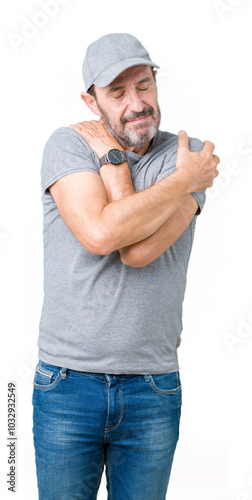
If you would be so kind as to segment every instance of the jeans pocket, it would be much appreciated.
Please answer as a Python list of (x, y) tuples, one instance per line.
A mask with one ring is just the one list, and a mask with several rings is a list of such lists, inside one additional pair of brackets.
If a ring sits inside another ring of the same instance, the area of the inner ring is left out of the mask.
[(47, 391), (51, 390), (57, 386), (62, 379), (66, 379), (67, 373), (67, 369), (47, 364), (46, 362), (40, 360), (36, 367), (35, 372), (34, 381), (33, 379), (33, 384), (35, 388), (43, 391)]
[(150, 386), (151, 386), (153, 390), (161, 394), (170, 395), (176, 394), (180, 392), (181, 392), (181, 385), (180, 378), (178, 370), (177, 372), (173, 372), (169, 373), (161, 374), (148, 375), (149, 379)]

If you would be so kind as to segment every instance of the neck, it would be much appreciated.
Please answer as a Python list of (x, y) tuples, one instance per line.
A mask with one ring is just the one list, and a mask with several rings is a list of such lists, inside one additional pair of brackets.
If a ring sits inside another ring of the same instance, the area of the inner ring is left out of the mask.
[(146, 153), (149, 148), (151, 141), (149, 141), (149, 142), (139, 148), (131, 147), (127, 148), (131, 151), (137, 153), (137, 154), (142, 156)]
[(153, 139), (152, 138), (149, 142), (139, 147), (131, 146), (123, 146), (125, 151), (126, 150), (131, 151), (137, 154), (142, 156), (145, 155), (151, 145), (153, 141)]

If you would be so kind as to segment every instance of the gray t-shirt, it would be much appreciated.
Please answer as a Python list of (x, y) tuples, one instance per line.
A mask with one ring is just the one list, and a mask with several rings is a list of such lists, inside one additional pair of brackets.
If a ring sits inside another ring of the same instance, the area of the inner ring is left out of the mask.
[[(136, 269), (121, 262), (119, 251), (115, 251), (106, 256), (90, 254), (81, 244), (63, 221), (48, 187), (63, 176), (74, 172), (91, 171), (99, 175), (99, 159), (83, 138), (74, 130), (63, 126), (54, 132), (45, 145), (41, 171), (43, 211), (44, 215), (43, 229), (44, 245), (44, 297), (39, 328), (39, 358), (47, 363), (80, 371), (117, 374), (160, 374), (179, 370), (177, 354), (182, 328), (182, 306), (186, 283), (187, 268), (192, 246), (196, 221), (195, 215), (185, 231), (174, 244), (150, 264)], [(126, 151), (130, 171), (135, 190), (139, 191), (147, 188), (156, 182), (164, 178), (175, 170), (178, 142), (177, 135), (166, 132), (158, 131), (147, 153), (143, 156)], [(199, 139), (189, 138), (190, 151), (200, 151), (204, 145)], [(199, 205), (198, 214), (203, 208), (205, 201), (205, 191), (193, 194)]]

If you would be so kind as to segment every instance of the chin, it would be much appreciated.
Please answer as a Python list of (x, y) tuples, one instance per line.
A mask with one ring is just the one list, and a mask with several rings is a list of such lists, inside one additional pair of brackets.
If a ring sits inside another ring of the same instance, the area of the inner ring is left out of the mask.
[(134, 132), (128, 129), (127, 130), (125, 134), (124, 141), (125, 139), (125, 144), (132, 147), (137, 147), (145, 145), (147, 143), (152, 140), (155, 135), (157, 130), (157, 126), (155, 125), (150, 126), (145, 133), (140, 133)]

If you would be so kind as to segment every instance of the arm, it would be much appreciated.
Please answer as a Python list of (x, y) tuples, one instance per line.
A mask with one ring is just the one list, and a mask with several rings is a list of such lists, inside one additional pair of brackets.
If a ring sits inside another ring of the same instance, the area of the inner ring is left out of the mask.
[[(119, 249), (122, 262), (133, 267), (141, 267), (150, 263), (158, 257), (174, 243), (181, 235), (187, 227), (196, 213), (198, 206), (197, 202), (194, 197), (190, 194), (169, 218), (150, 236), (136, 243)], [(126, 163), (122, 168), (110, 164), (102, 166), (100, 173), (104, 183), (107, 193), (109, 202), (117, 200), (130, 195), (135, 192), (131, 179), (130, 173)]]
[(189, 196), (169, 219), (151, 236), (139, 242), (119, 250), (121, 255), (122, 262), (133, 267), (142, 267), (151, 263), (167, 250), (182, 234), (188, 226), (197, 211), (198, 205), (196, 201), (192, 195)]
[[(175, 242), (182, 234), (194, 216), (198, 206), (196, 201), (192, 195), (188, 193), (178, 206), (171, 211), (167, 218), (153, 233), (134, 243), (118, 248), (121, 255), (122, 262), (129, 265), (137, 267), (146, 265), (153, 261)], [(100, 172), (107, 194), (109, 203), (128, 197), (127, 200), (130, 201), (129, 197), (135, 193), (127, 163), (126, 161), (122, 165), (116, 166), (109, 164), (103, 165)], [(115, 141), (115, 138), (104, 132), (104, 127), (98, 122), (82, 122), (75, 126), (70, 126), (77, 130), (97, 153), (99, 158), (112, 147), (117, 147), (121, 149), (120, 143), (110, 141)], [(188, 155), (189, 149), (188, 137), (186, 133), (184, 137), (179, 137), (179, 146), (177, 158), (177, 169), (183, 164), (188, 163), (188, 158), (183, 158)], [(150, 206), (149, 218), (152, 216), (152, 207)], [(215, 170), (215, 177), (217, 173)]]
[[(104, 185), (99, 175), (92, 172), (79, 172), (64, 176), (52, 184), (49, 188), (61, 215), (66, 224), (83, 246), (90, 252), (95, 254), (104, 255), (123, 247), (131, 245), (150, 236), (170, 217), (189, 195), (192, 191), (200, 191), (213, 184), (213, 178), (217, 176), (216, 167), (218, 162), (212, 157), (213, 144), (209, 143), (200, 153), (190, 153), (194, 155), (191, 162), (183, 161), (171, 175), (143, 191), (129, 195), (124, 198), (109, 203)], [(112, 135), (106, 141), (95, 138), (98, 143), (101, 156), (112, 147), (118, 147), (118, 143)], [(102, 126), (102, 132), (108, 134), (104, 126), (98, 122), (85, 122)], [(89, 144), (90, 136), (86, 132), (85, 139)]]
[(175, 211), (187, 196), (187, 184), (182, 176), (175, 172), (168, 177), (145, 190), (109, 203), (104, 185), (100, 176), (92, 172), (79, 172), (63, 176), (49, 187), (58, 209), (65, 223), (80, 242), (88, 251), (95, 254), (104, 255), (142, 240), (154, 233)]

